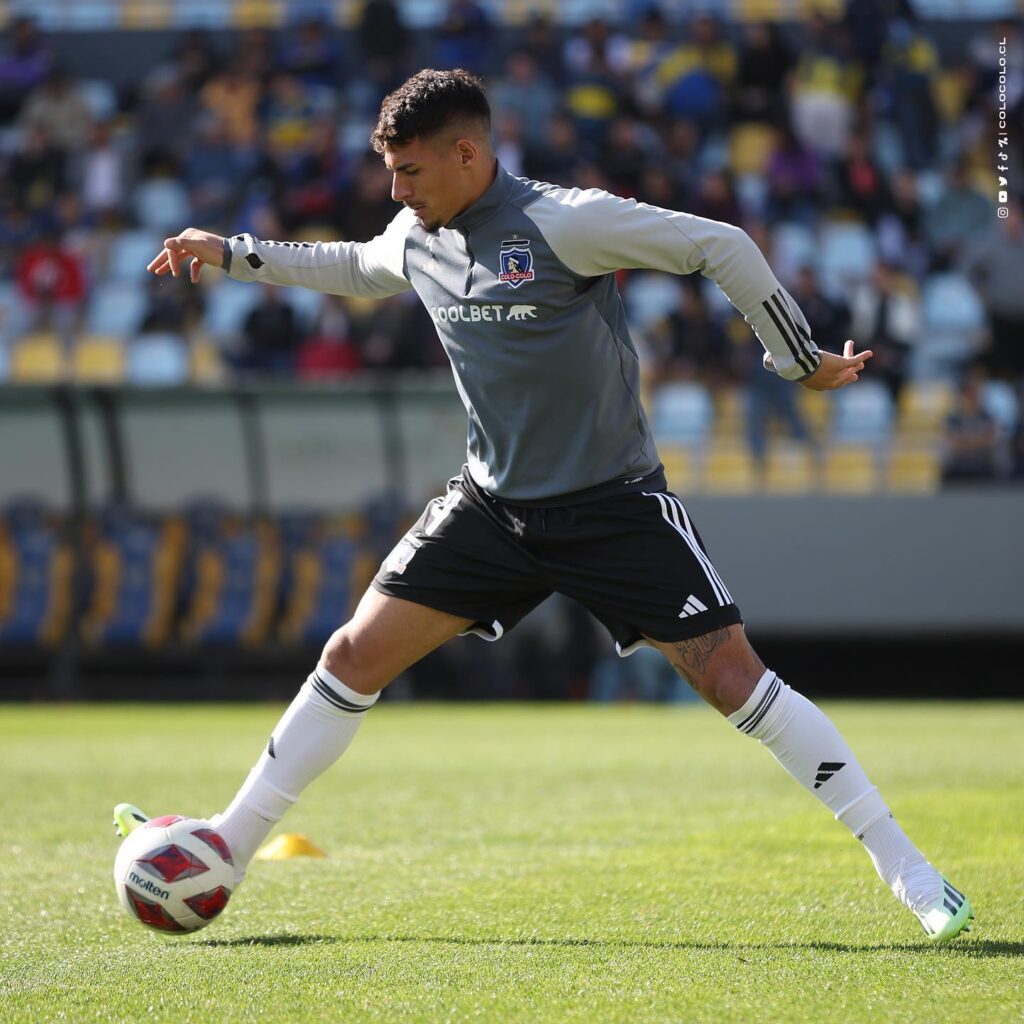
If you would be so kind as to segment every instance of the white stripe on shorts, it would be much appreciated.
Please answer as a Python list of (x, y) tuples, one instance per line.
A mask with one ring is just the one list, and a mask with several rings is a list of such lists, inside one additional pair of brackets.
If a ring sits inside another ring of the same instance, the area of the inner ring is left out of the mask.
[(651, 496), (657, 498), (661, 507), (663, 518), (685, 541), (704, 571), (720, 606), (731, 603), (731, 599), (696, 541), (682, 526), (679, 520), (676, 507), (669, 499), (668, 495), (655, 492), (642, 492), (646, 496)]
[(701, 548), (688, 516), (680, 499), (673, 495), (665, 495), (669, 500), (677, 505), (682, 517), (684, 530), (690, 535), (694, 543), (694, 550), (710, 572), (714, 575), (725, 597), (727, 603), (732, 603), (732, 598), (724, 583), (710, 559)]

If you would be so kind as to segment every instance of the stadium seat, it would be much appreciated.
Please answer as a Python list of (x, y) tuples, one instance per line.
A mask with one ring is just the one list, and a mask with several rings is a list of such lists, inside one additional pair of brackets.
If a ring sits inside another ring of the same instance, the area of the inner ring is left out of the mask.
[(187, 225), (191, 220), (191, 207), (187, 189), (178, 181), (168, 178), (152, 178), (142, 182), (136, 187), (132, 199), (135, 214), (141, 226), (165, 235), (173, 231), (180, 231), (183, 224)]
[(132, 230), (119, 233), (114, 239), (111, 245), (108, 263), (108, 279), (124, 282), (140, 282), (147, 279), (148, 273), (146, 269), (148, 264), (161, 250), (164, 237), (161, 233), (143, 230)]
[(832, 396), (800, 386), (797, 390), (796, 398), (798, 408), (814, 437), (821, 439), (825, 437), (831, 423), (834, 411)]
[(734, 175), (750, 175), (763, 176), (775, 146), (777, 137), (777, 131), (769, 125), (757, 122), (743, 122), (735, 125), (729, 133), (729, 163)]
[(699, 488), (699, 459), (695, 452), (686, 447), (667, 444), (659, 446), (659, 452), (664, 468), (669, 489), (678, 494), (692, 493)]
[(214, 339), (230, 339), (242, 331), (246, 316), (259, 301), (260, 293), (257, 286), (224, 278), (208, 291), (207, 304), (203, 319), (203, 327)]
[(219, 349), (209, 339), (202, 337), (193, 337), (191, 342), (189, 356), (189, 374), (193, 383), (206, 384), (222, 381), (225, 375), (225, 365)]
[(934, 435), (941, 432), (954, 403), (954, 390), (948, 380), (941, 379), (922, 380), (910, 379), (900, 393), (898, 426), (900, 435)]
[(772, 246), (772, 265), (779, 277), (785, 280), (791, 280), (795, 278), (800, 268), (817, 263), (818, 243), (813, 231), (800, 223), (782, 221), (771, 230)]
[(10, 349), (9, 345), (0, 340), (0, 384), (7, 383), (10, 376), (11, 369), (10, 364)]
[(853, 494), (871, 492), (877, 490), (879, 485), (879, 473), (875, 454), (871, 448), (861, 445), (842, 444), (831, 447), (825, 455), (822, 473), (822, 482), (825, 492)]
[(786, 439), (774, 441), (769, 444), (766, 455), (763, 479), (763, 485), (765, 492), (777, 494), (794, 494), (811, 492), (815, 487), (816, 479), (814, 454), (808, 445)]
[(324, 302), (325, 297), (324, 293), (308, 288), (290, 287), (283, 289), (284, 297), (294, 311), (300, 329), (308, 332), (314, 330), (317, 324)]
[(741, 388), (729, 387), (717, 392), (714, 399), (715, 411), (714, 433), (717, 439), (737, 438), (744, 434), (747, 421), (747, 393)]
[(758, 488), (758, 468), (748, 446), (741, 442), (720, 442), (716, 441), (709, 448), (706, 459), (703, 478), (704, 490), (709, 493), (728, 494), (747, 494)]
[(905, 493), (933, 493), (939, 489), (941, 478), (941, 470), (939, 454), (936, 445), (902, 442), (893, 447), (886, 464), (886, 486), (891, 491)]
[(821, 229), (820, 247), (815, 259), (825, 291), (833, 290), (840, 294), (847, 292), (851, 286), (867, 280), (875, 267), (877, 255), (874, 236), (867, 226), (859, 222), (830, 222)]
[(147, 303), (145, 293), (136, 285), (121, 281), (109, 281), (98, 284), (91, 298), (86, 318), (86, 330), (90, 333), (118, 336), (124, 338), (131, 336), (137, 331), (145, 314)]
[(64, 379), (66, 372), (66, 360), (62, 344), (57, 336), (50, 333), (40, 333), (27, 336), (14, 344), (10, 360), (10, 378), (12, 382), (24, 384), (53, 383)]
[(143, 334), (128, 345), (127, 378), (129, 383), (146, 386), (176, 386), (186, 383), (189, 377), (189, 354), (187, 342), (178, 335), (167, 333)]
[(33, 502), (23, 502), (8, 507), (0, 518), (0, 647), (31, 646), (54, 646), (65, 635), (72, 607), (72, 588), (73, 556), (60, 521)]
[(89, 527), (86, 557), (93, 579), (90, 601), (82, 620), (82, 636), (88, 644), (100, 647), (158, 647), (170, 639), (176, 607), (177, 592), (185, 546), (185, 530), (180, 518), (154, 516), (116, 508), (107, 510)]
[(653, 324), (667, 316), (677, 308), (682, 292), (677, 276), (655, 272), (634, 272), (628, 276), (624, 298), (631, 326), (642, 331), (650, 328)]
[(1017, 395), (1012, 385), (1003, 380), (987, 380), (982, 387), (982, 400), (984, 408), (996, 421), (1001, 432), (1006, 436), (1012, 435), (1018, 423), (1019, 411)]
[(893, 404), (888, 389), (878, 381), (860, 380), (855, 387), (839, 389), (834, 396), (834, 416), (832, 426), (833, 441), (844, 443), (878, 443), (886, 441), (890, 436), (893, 418)]
[(125, 372), (125, 353), (123, 345), (119, 338), (103, 335), (87, 335), (78, 339), (73, 350), (72, 363), (72, 375), (75, 380), (86, 383), (118, 383), (123, 380)]
[[(99, 121), (105, 121), (114, 117), (118, 111), (118, 99), (116, 90), (108, 81), (97, 78), (79, 79), (76, 84), (76, 90), (87, 106), (94, 120)], [(83, 7), (87, 5), (76, 3), (75, 7)]]
[(712, 399), (703, 385), (695, 382), (673, 382), (661, 386), (654, 394), (652, 409), (652, 426), (656, 437), (667, 443), (696, 445), (702, 443), (709, 436), (714, 416)]
[(954, 374), (975, 354), (980, 343), (985, 325), (984, 307), (975, 289), (963, 275), (953, 272), (941, 272), (930, 275), (926, 280), (922, 290), (923, 323), (920, 341), (913, 349), (911, 359), (913, 376), (925, 378)]

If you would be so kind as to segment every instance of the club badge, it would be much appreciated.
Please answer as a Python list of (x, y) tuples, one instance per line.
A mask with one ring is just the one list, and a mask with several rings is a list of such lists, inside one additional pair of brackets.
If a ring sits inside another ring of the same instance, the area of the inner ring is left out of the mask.
[(502, 241), (499, 256), (500, 272), (497, 279), (513, 288), (518, 288), (522, 283), (534, 280), (533, 259), (530, 249), (530, 240), (517, 239)]

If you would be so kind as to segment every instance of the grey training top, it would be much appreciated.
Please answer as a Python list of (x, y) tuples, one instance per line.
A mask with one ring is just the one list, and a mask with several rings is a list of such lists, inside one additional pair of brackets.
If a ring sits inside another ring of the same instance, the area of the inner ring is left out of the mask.
[(754, 330), (766, 350), (764, 366), (793, 381), (815, 371), (821, 359), (802, 312), (774, 276), (756, 245), (743, 230), (734, 226), (617, 197), (601, 190), (568, 189), (511, 176), (499, 166), (494, 182), (478, 201), (436, 232), (424, 230), (411, 210), (403, 209), (381, 235), (367, 242), (302, 243), (261, 241), (246, 233), (227, 241), (225, 269), (237, 280), (301, 286), (341, 295), (384, 297), (413, 287), (428, 309), (451, 364), (468, 416), (468, 468), (474, 480), (487, 491), (510, 502), (543, 500), (617, 481), (629, 484), (659, 468), (659, 459), (641, 403), (638, 360), (613, 275), (619, 269), (640, 268), (683, 274), (699, 271), (718, 285)]

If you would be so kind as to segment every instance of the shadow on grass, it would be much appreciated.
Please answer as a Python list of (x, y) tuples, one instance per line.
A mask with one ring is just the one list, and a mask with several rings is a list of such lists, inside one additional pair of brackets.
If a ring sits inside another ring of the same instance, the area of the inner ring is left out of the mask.
[(227, 939), (204, 939), (188, 944), (207, 947), (230, 947), (251, 946), (280, 947), (325, 944), (398, 943), (427, 943), (470, 946), (529, 946), (625, 948), (735, 952), (755, 951), (816, 950), (845, 953), (903, 952), (908, 953), (957, 953), (973, 957), (1024, 958), (1024, 943), (995, 940), (968, 940), (938, 947), (923, 943), (852, 944), (827, 942), (796, 942), (750, 943), (681, 941), (608, 940), (581, 938), (548, 939), (536, 937), (516, 938), (485, 938), (397, 935), (344, 936), (320, 934), (278, 934), (249, 936)]

